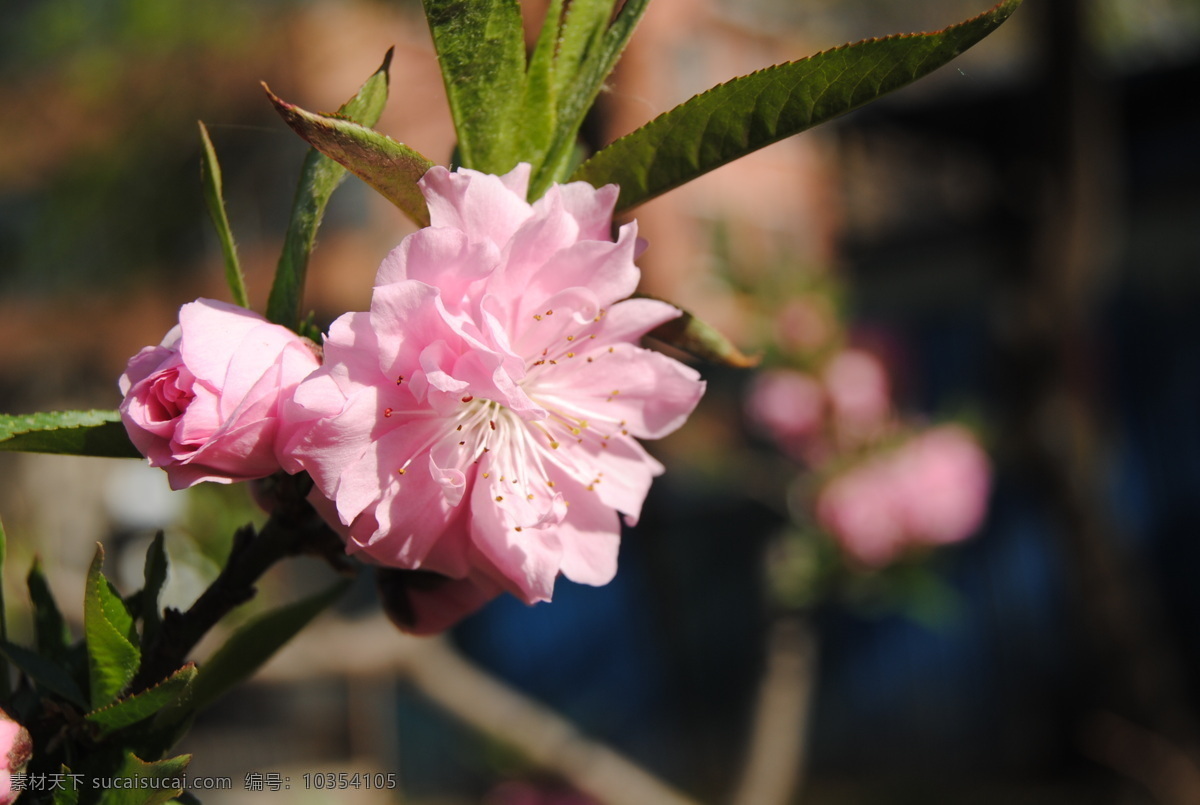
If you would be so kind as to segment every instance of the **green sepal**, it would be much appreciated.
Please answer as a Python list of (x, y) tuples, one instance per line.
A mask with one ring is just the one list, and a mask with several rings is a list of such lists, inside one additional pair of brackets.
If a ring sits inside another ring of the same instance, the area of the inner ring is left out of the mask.
[(87, 713), (84, 718), (98, 727), (99, 737), (113, 731), (136, 723), (152, 716), (178, 699), (197, 674), (195, 666), (189, 663), (158, 684), (138, 693)]
[(416, 183), (434, 163), (409, 147), (363, 125), (338, 117), (321, 115), (306, 111), (277, 97), (264, 85), (268, 97), (286, 123), (315, 149), (361, 178), (421, 227), (429, 225), (429, 215), (425, 200)]
[(846, 45), (793, 62), (776, 65), (722, 84), (694, 97), (594, 154), (571, 177), (598, 186), (616, 182), (621, 188), (616, 212), (620, 213), (758, 149), (843, 114), (932, 72), (987, 36), (1012, 14), (1022, 0), (1005, 0), (984, 14), (934, 33), (889, 36)]
[[(289, 224), (268, 302), (266, 318), (294, 330), (300, 323), (300, 310), (308, 263), (325, 210), (332, 193), (345, 177), (345, 168), (315, 150), (310, 150), (306, 156), (295, 195)], [(339, 108), (337, 116), (372, 127), (381, 115), (388, 96), (388, 72), (393, 53), (390, 48), (380, 68), (362, 85), (356, 95)]]
[(751, 368), (757, 366), (762, 358), (758, 356), (748, 356), (743, 353), (723, 334), (714, 327), (686, 311), (682, 311), (679, 317), (662, 324), (647, 333), (646, 335), (707, 362), (738, 368)]
[(221, 170), (214, 147), (203, 122), (198, 122), (202, 145), (201, 178), (205, 202), (217, 233), (225, 264), (225, 275), (234, 303), (243, 307), (250, 307), (244, 277), (238, 257), (236, 246), (225, 208)]
[(141, 657), (133, 619), (119, 595), (101, 572), (104, 555), (103, 547), (98, 545), (97, 550), (87, 576), (84, 603), (84, 627), (86, 639), (91, 703), (93, 708), (100, 708), (114, 701), (132, 680), (138, 668)]
[(118, 412), (109, 410), (42, 412), (32, 414), (12, 415), (0, 414), (0, 451), (46, 453), (118, 458), (141, 458), (140, 454), (129, 439)]

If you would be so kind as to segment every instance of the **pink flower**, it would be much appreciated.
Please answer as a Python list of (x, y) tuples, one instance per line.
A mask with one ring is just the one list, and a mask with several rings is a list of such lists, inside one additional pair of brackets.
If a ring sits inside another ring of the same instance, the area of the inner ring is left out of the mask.
[(819, 493), (816, 508), (817, 521), (837, 538), (847, 553), (869, 568), (885, 566), (907, 547), (946, 544), (963, 540), (976, 531), (985, 516), (990, 482), (988, 460), (973, 436), (961, 426), (946, 425), (916, 435), (894, 451), (873, 457), (833, 478)]
[(420, 182), (431, 212), (431, 226), (409, 236), (385, 259), (378, 272), (370, 312), (346, 314), (333, 323), (325, 343), (325, 365), (299, 385), (284, 415), (285, 468), (308, 471), (343, 525), (348, 549), (384, 566), (428, 570), (481, 587), (506, 589), (529, 603), (550, 599), (558, 572), (577, 582), (604, 585), (615, 573), (620, 521), (635, 522), (652, 479), (664, 470), (633, 438), (658, 438), (680, 427), (705, 389), (694, 369), (636, 345), (646, 331), (680, 314), (673, 306), (647, 299), (627, 299), (638, 284), (636, 224), (624, 225), (614, 243), (610, 234), (617, 189), (576, 183), (554, 187), (532, 206), (524, 200), (530, 167), (523, 165), (503, 177), (433, 167)]
[(821, 431), (824, 419), (825, 395), (821, 384), (809, 375), (793, 370), (780, 369), (760, 373), (751, 384), (746, 403), (746, 412), (751, 421), (779, 444), (790, 455), (804, 459)]
[(131, 359), (118, 384), (125, 398), (120, 406), (121, 417), (133, 443), (148, 458), (151, 465), (166, 469), (172, 489), (183, 489), (203, 481), (229, 482), (264, 477), (280, 468), (275, 449), (280, 403), (302, 378), (320, 366), (312, 345), (309, 341), (242, 308), (215, 300), (201, 299), (181, 307), (179, 324), (168, 333), (160, 346), (144, 348)]
[(17, 800), (22, 789), (13, 787), (12, 774), (24, 771), (32, 755), (32, 743), (29, 734), (25, 728), (16, 722), (4, 711), (0, 709), (0, 805), (9, 805)]

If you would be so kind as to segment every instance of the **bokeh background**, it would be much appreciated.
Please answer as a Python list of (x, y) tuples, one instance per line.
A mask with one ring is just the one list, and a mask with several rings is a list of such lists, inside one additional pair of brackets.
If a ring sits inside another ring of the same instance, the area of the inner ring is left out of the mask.
[[(600, 590), (561, 583), (551, 606), (500, 600), (456, 629), (449, 641), (481, 676), (430, 673), (429, 652), (380, 629), (366, 578), (329, 628), (210, 714), (188, 740), (196, 774), (287, 773), (292, 791), (201, 795), (206, 802), (388, 802), (381, 792), (301, 790), (304, 772), (384, 770), (397, 773), (405, 802), (589, 803), (576, 784), (590, 773), (627, 774), (547, 722), (514, 717), (497, 736), (471, 726), (472, 702), (517, 693), (699, 802), (924, 803), (1200, 802), (1200, 724), (1200, 353), (1195, 322), (1200, 306), (1200, 4), (1194, 0), (1029, 0), (999, 32), (932, 77), (829, 125), (771, 147), (639, 208), (645, 290), (693, 310), (750, 351), (770, 351), (772, 304), (813, 276), (838, 282), (852, 339), (887, 362), (900, 406), (914, 418), (968, 417), (985, 435), (996, 473), (989, 515), (978, 536), (929, 558), (917, 582), (808, 601), (802, 612), (777, 606), (767, 594), (772, 542), (788, 520), (786, 488), (796, 471), (744, 423), (742, 399), (753, 372), (702, 366), (711, 390), (689, 426), (652, 449), (667, 465), (640, 525), (626, 534), (618, 580)], [(129, 355), (163, 337), (181, 304), (202, 295), (225, 299), (219, 250), (201, 201), (197, 118), (208, 124), (224, 169), (226, 199), (252, 294), (263, 307), (305, 146), (275, 117), (258, 84), (310, 109), (335, 109), (395, 45), (391, 101), (377, 128), (445, 164), (454, 137), (421, 7), (411, 0), (7, 0), (0, 35), (0, 410), (116, 407), (116, 379)], [(21, 572), (39, 554), (67, 613), (78, 612), (83, 570), (98, 539), (135, 585), (142, 546), (156, 528), (167, 528), (174, 568), (169, 595), (182, 606), (214, 575), (234, 527), (258, 516), (240, 488), (168, 494), (165, 479), (133, 462), (0, 455), (0, 508), (9, 534), (8, 605), (19, 632)], [(985, 10), (980, 0), (655, 0), (585, 131), (601, 145), (710, 85), (764, 66), (867, 36), (939, 28)], [(411, 228), (397, 211), (352, 178), (334, 195), (310, 270), (307, 301), (321, 323), (367, 306), (377, 263)], [(330, 578), (324, 568), (298, 563), (264, 584), (263, 600), (285, 600)], [(796, 749), (782, 761), (755, 741), (774, 702), (794, 713), (764, 745)], [(756, 774), (783, 787), (751, 788)]]

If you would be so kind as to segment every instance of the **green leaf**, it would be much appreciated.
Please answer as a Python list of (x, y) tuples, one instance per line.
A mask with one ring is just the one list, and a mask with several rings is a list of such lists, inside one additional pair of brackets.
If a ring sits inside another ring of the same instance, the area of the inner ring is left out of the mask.
[(930, 73), (987, 36), (1012, 14), (1021, 0), (1005, 0), (986, 13), (936, 33), (891, 36), (843, 46), (797, 61), (770, 67), (713, 88), (689, 100), (601, 150), (577, 169), (572, 177), (598, 186), (614, 182), (620, 185), (619, 213), (755, 150), (836, 117)]
[(440, 65), (464, 166), (494, 174), (505, 174), (518, 163), (518, 145), (521, 135), (526, 62), (523, 27), (518, 0), (424, 0), (423, 4)]
[(197, 675), (196, 667), (189, 663), (159, 684), (138, 693), (86, 714), (85, 718), (100, 728), (100, 736), (143, 720), (155, 714), (178, 698)]
[(552, 183), (564, 180), (565, 166), (570, 165), (579, 130), (584, 119), (613, 69), (647, 7), (649, 0), (626, 0), (610, 25), (604, 28), (608, 14), (602, 15), (599, 7), (605, 5), (611, 13), (612, 4), (588, 0), (580, 3), (572, 3), (563, 21), (562, 42), (555, 65), (556, 127), (541, 169), (536, 162), (529, 194), (531, 198), (539, 198)]
[(647, 335), (708, 362), (739, 368), (750, 368), (758, 365), (761, 358), (748, 356), (743, 353), (721, 333), (710, 325), (685, 310), (681, 316), (663, 324), (650, 331)]
[(235, 303), (243, 307), (250, 307), (243, 273), (241, 269), (234, 240), (226, 212), (223, 194), (221, 170), (216, 153), (204, 123), (198, 122), (203, 149), (201, 168), (201, 174), (204, 196), (209, 213), (216, 228), (224, 259), (226, 279)]
[(60, 661), (65, 659), (70, 653), (72, 641), (70, 631), (58, 607), (44, 575), (39, 560), (35, 559), (27, 578), (27, 584), (33, 608), (36, 644), (40, 653), (53, 660)]
[(120, 458), (141, 458), (140, 454), (129, 439), (117, 411), (99, 410), (81, 411), (44, 412), (20, 415), (0, 415), (0, 450)]
[(48, 658), (21, 646), (5, 641), (0, 643), (0, 652), (41, 688), (54, 693), (82, 709), (86, 709), (86, 699), (69, 672), (62, 666)]
[(429, 215), (424, 198), (416, 183), (434, 163), (411, 148), (365, 126), (337, 117), (314, 114), (281, 100), (264, 85), (270, 100), (288, 125), (318, 151), (353, 172), (394, 204), (420, 226), (429, 225)]
[(120, 597), (101, 572), (104, 555), (103, 549), (99, 544), (87, 576), (84, 603), (84, 625), (87, 649), (91, 700), (94, 709), (112, 703), (132, 680), (137, 670), (141, 656), (133, 620)]
[(143, 651), (156, 637), (162, 622), (159, 600), (167, 576), (168, 562), (164, 547), (164, 534), (159, 530), (147, 551), (144, 566), (144, 585), (140, 595), (140, 612), (143, 626), (141, 640)]
[(203, 666), (191, 688), (191, 697), (187, 708), (193, 712), (202, 709), (239, 683), (248, 678), (278, 650), (320, 613), (342, 595), (348, 586), (348, 582), (339, 582), (326, 591), (262, 615), (242, 626), (229, 639)]
[[(555, 130), (556, 112), (556, 97), (555, 82), (556, 54), (560, 41), (559, 21), (562, 17), (563, 0), (552, 0), (547, 9), (540, 34), (530, 58), (524, 84), (520, 115), (521, 123), (517, 130), (517, 160), (530, 162), (536, 176), (548, 151)], [(462, 156), (456, 152), (454, 162), (458, 161)]]
[[(54, 790), (52, 801), (52, 805), (78, 805), (79, 801), (79, 793), (81, 786), (70, 785), (68, 784)], [(70, 780), (71, 769), (64, 764), (59, 769), (65, 780)]]
[[(300, 309), (308, 263), (325, 209), (332, 194), (345, 176), (345, 168), (312, 149), (306, 156), (295, 196), (287, 233), (268, 302), (267, 319), (295, 330), (300, 322)], [(393, 52), (389, 50), (381, 66), (360, 88), (357, 94), (338, 109), (338, 116), (372, 127), (381, 115), (388, 93), (388, 72)]]
[(183, 786), (163, 787), (177, 782), (183, 782), (191, 756), (185, 755), (150, 763), (144, 762), (132, 753), (126, 753), (123, 764), (113, 776), (119, 779), (131, 781), (111, 788), (105, 789), (99, 801), (99, 805), (162, 805), (183, 793)]
[(562, 15), (561, 30), (558, 38), (554, 87), (557, 95), (563, 95), (573, 90), (587, 92), (591, 87), (581, 88), (577, 87), (580, 71), (589, 60), (590, 55), (593, 59), (602, 42), (613, 11), (613, 0), (571, 0)]

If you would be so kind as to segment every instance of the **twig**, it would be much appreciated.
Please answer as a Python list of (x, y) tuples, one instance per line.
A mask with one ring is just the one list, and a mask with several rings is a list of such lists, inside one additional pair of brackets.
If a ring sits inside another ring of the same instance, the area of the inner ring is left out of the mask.
[(292, 680), (324, 675), (355, 677), (403, 674), (423, 694), (468, 725), (511, 746), (542, 768), (559, 774), (580, 791), (611, 805), (696, 805), (692, 801), (612, 749), (583, 735), (575, 726), (550, 709), (515, 690), (465, 659), (443, 638), (416, 638), (399, 634), (382, 615), (355, 623), (325, 621), (307, 630), (277, 654), (257, 677), (264, 681)]
[(779, 617), (768, 633), (766, 666), (760, 684), (747, 757), (738, 786), (732, 799), (733, 805), (785, 805), (792, 802), (803, 781), (807, 738), (807, 725), (816, 673), (816, 640), (810, 623), (801, 614)]
[(170, 607), (164, 611), (162, 626), (145, 655), (131, 688), (135, 692), (154, 685), (181, 667), (197, 644), (226, 614), (255, 596), (257, 582), (268, 569), (283, 558), (314, 553), (330, 557), (328, 546), (338, 540), (304, 498), (312, 484), (306, 476), (280, 476), (271, 478), (268, 492), (274, 505), (272, 515), (257, 534), (252, 526), (243, 527), (235, 533), (229, 557), (219, 575), (185, 613)]

